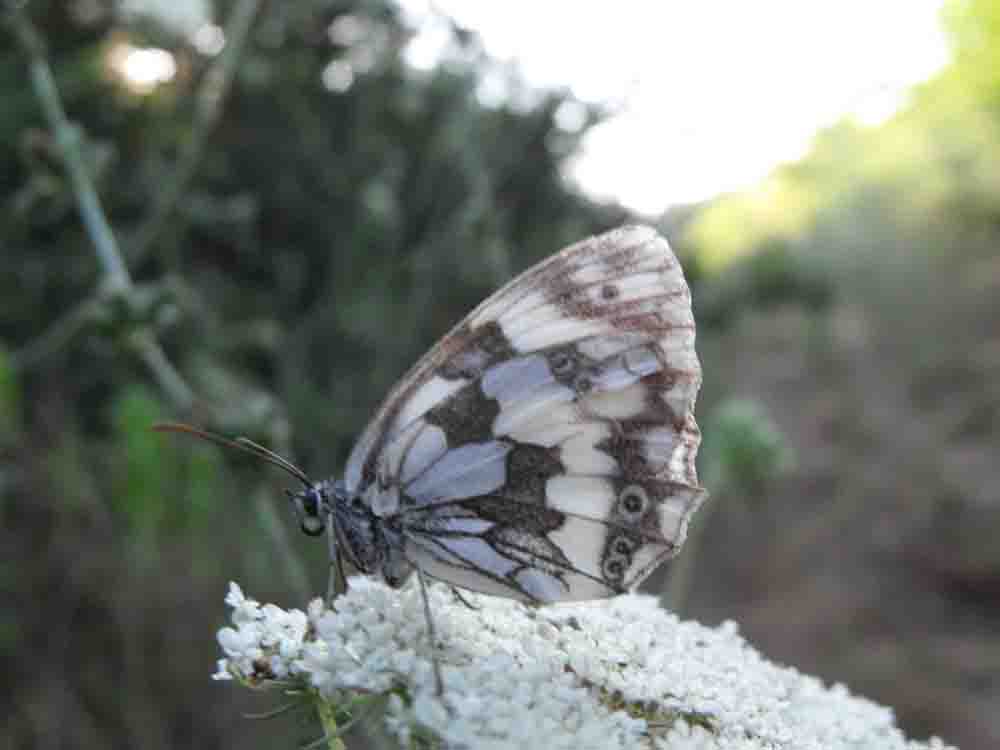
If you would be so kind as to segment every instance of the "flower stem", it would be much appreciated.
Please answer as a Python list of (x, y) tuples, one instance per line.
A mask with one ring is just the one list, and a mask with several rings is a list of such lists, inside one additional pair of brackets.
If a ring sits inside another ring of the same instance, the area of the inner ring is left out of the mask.
[(323, 730), (328, 750), (346, 750), (346, 746), (339, 731), (336, 719), (336, 709), (331, 703), (319, 698), (316, 703), (317, 711)]

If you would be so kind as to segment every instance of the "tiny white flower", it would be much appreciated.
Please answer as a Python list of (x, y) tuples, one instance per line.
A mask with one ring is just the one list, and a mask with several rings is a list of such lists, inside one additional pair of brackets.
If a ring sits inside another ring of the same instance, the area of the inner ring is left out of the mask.
[(241, 605), (245, 599), (241, 588), (234, 582), (230, 582), (228, 592), (225, 598), (225, 603), (231, 607), (235, 608)]
[(217, 662), (217, 671), (211, 675), (211, 679), (219, 681), (233, 680), (232, 674), (229, 671), (229, 663), (228, 659), (219, 659)]

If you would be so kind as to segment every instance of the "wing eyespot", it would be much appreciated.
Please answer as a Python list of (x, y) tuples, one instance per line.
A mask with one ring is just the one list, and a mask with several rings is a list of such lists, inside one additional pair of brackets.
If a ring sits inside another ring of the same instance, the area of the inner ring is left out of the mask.
[(549, 365), (553, 374), (557, 377), (564, 377), (572, 375), (575, 372), (577, 364), (575, 359), (571, 354), (564, 350), (553, 351), (549, 356)]
[(636, 522), (641, 519), (649, 505), (649, 496), (646, 490), (640, 485), (633, 484), (625, 487), (621, 492), (619, 496), (619, 512), (629, 521)]
[(627, 556), (631, 554), (632, 550), (632, 546), (626, 537), (619, 537), (612, 543), (612, 550), (616, 555)]
[(614, 555), (605, 559), (602, 564), (602, 572), (608, 581), (619, 582), (623, 579), (626, 570), (627, 560), (623, 556)]

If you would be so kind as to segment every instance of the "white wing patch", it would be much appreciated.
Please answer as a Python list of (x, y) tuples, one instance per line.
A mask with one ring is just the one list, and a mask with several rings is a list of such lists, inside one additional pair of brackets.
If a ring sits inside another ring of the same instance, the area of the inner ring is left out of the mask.
[(698, 488), (677, 488), (675, 494), (660, 505), (657, 511), (660, 530), (666, 538), (683, 540), (690, 517), (704, 499), (704, 491)]
[(574, 274), (581, 274), (595, 280), (616, 278), (626, 275), (609, 269), (625, 255), (632, 264), (633, 273), (643, 273), (661, 267), (665, 260), (677, 263), (665, 242), (652, 228), (632, 225), (581, 242), (567, 248), (531, 269), (511, 282), (477, 308), (467, 320), (474, 329), (508, 314), (508, 319), (525, 314), (547, 302), (550, 297), (547, 292), (560, 278), (579, 288), (584, 288), (574, 278)]
[(557, 445), (579, 433), (587, 423), (575, 402), (556, 406), (534, 415), (533, 419), (514, 425), (505, 425), (503, 434), (516, 441), (548, 447)]
[(531, 352), (587, 337), (594, 336), (607, 332), (607, 327), (599, 321), (569, 319), (553, 305), (543, 305), (541, 308), (513, 321), (502, 318), (498, 321), (514, 347), (521, 352)]
[(544, 418), (546, 413), (562, 404), (569, 404), (575, 399), (577, 394), (570, 388), (556, 383), (552, 383), (543, 387), (524, 392), (521, 399), (512, 401), (502, 408), (493, 425), (493, 433), (498, 436), (508, 436), (526, 422), (540, 417)]
[(544, 602), (551, 602), (558, 601), (565, 595), (566, 585), (557, 578), (536, 568), (524, 568), (515, 575), (515, 580), (519, 587), (523, 591), (533, 600)]
[(406, 494), (420, 505), (488, 494), (502, 487), (506, 481), (506, 456), (512, 446), (498, 441), (492, 441), (487, 443), (466, 444), (448, 452), (432, 466), (423, 472), (417, 480), (405, 486)]
[[(471, 555), (471, 560), (454, 554), (432, 540), (418, 535), (408, 535), (404, 543), (404, 555), (414, 567), (419, 568), (432, 577), (476, 592), (512, 598), (517, 598), (517, 589), (504, 582), (504, 577), (516, 568), (516, 564), (508, 559), (498, 555), (493, 559), (488, 556), (478, 558), (479, 562), (474, 562), (475, 554)], [(484, 575), (480, 570), (495, 571), (495, 575)]]
[(460, 378), (451, 380), (436, 376), (419, 386), (399, 412), (396, 421), (396, 430), (401, 430), (426, 413), (430, 408), (446, 399), (468, 383)]
[(601, 577), (601, 560), (607, 536), (607, 529), (604, 524), (576, 517), (568, 517), (562, 527), (550, 534), (551, 541), (563, 550), (573, 565), (578, 571), (597, 578)]
[(633, 418), (640, 415), (646, 408), (650, 389), (646, 385), (637, 384), (615, 391), (601, 392), (586, 396), (580, 399), (581, 410), (586, 414), (611, 420), (620, 420)]
[(576, 348), (585, 356), (591, 359), (600, 361), (621, 353), (641, 347), (650, 340), (650, 336), (641, 332), (621, 332), (614, 334), (594, 337), (576, 342)]
[(534, 391), (544, 386), (554, 383), (555, 379), (545, 358), (539, 354), (507, 360), (486, 370), (483, 375), (481, 386), (483, 393), (488, 397), (500, 402), (501, 408), (523, 398), (525, 393)]
[(545, 487), (546, 503), (549, 507), (565, 513), (602, 521), (609, 518), (616, 498), (612, 483), (604, 477), (591, 476), (563, 475), (549, 479)]
[(422, 422), (415, 424), (419, 431), (404, 457), (400, 474), (400, 479), (403, 483), (407, 484), (422, 475), (424, 471), (444, 456), (448, 448), (447, 441), (444, 431), (440, 428)]
[(598, 422), (587, 425), (561, 443), (559, 449), (559, 458), (568, 475), (583, 475), (614, 476), (622, 473), (622, 469), (613, 456), (597, 447), (601, 441), (609, 435), (611, 429), (608, 424)]

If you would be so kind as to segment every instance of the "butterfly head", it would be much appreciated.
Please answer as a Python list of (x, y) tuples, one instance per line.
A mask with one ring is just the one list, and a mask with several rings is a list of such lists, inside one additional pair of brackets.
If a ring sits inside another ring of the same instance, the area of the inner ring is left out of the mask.
[(380, 569), (389, 557), (388, 543), (380, 520), (359, 495), (348, 490), (345, 482), (327, 480), (315, 483), (299, 468), (283, 457), (245, 437), (230, 438), (181, 423), (159, 423), (153, 426), (155, 431), (180, 433), (249, 453), (281, 469), (302, 483), (303, 489), (297, 491), (285, 490), (303, 532), (311, 536), (320, 536), (331, 526), (337, 548), (360, 572), (371, 573)]
[(326, 528), (340, 483), (325, 482), (314, 482), (299, 468), (289, 460), (245, 437), (230, 438), (182, 423), (159, 423), (152, 426), (155, 431), (179, 433), (246, 452), (281, 469), (302, 483), (304, 489), (297, 492), (286, 491), (304, 533), (313, 536), (321, 535)]
[(329, 516), (328, 482), (320, 482), (308, 486), (297, 492), (286, 490), (289, 500), (298, 519), (301, 530), (309, 536), (319, 536), (325, 531)]

